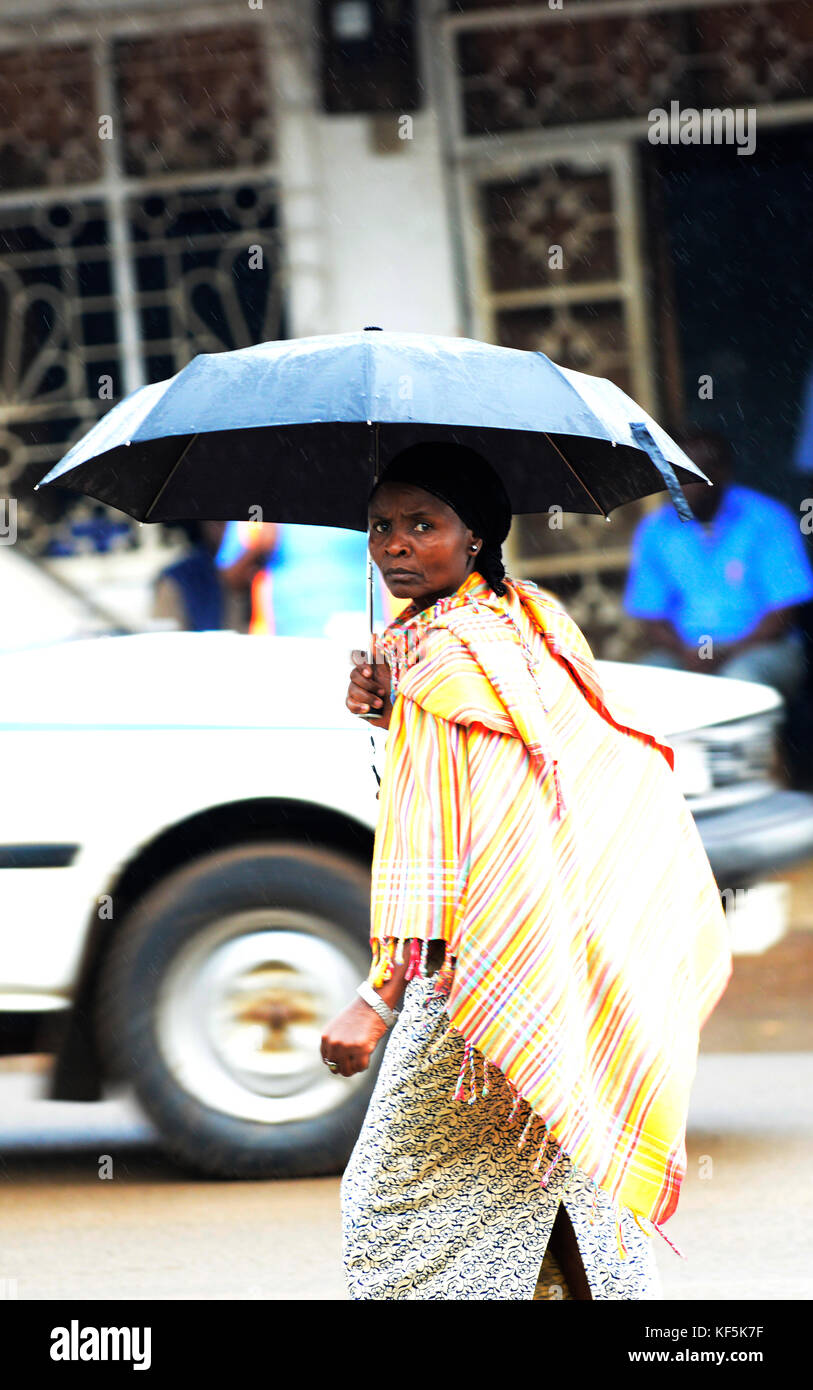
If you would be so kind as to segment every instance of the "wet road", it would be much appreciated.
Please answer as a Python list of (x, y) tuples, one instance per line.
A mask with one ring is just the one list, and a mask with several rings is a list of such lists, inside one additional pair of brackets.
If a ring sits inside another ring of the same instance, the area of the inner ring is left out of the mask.
[[(339, 1179), (245, 1182), (190, 1181), (164, 1159), (137, 1118), (107, 1105), (97, 1107), (81, 1136), (74, 1128), (43, 1145), (30, 1128), (42, 1103), (29, 1099), (32, 1077), (4, 1075), (0, 1088), (5, 1137), (17, 1127), (13, 1150), (5, 1140), (0, 1193), (4, 1232), (0, 1274), (7, 1295), (28, 1299), (264, 1299), (341, 1300), (346, 1296), (339, 1262)], [(813, 1299), (809, 1235), (813, 1222), (811, 1095), (813, 1091), (813, 1053), (702, 1054), (693, 1096), (688, 1147), (689, 1165), (679, 1211), (667, 1229), (689, 1258), (682, 1262), (660, 1239), (655, 1246), (666, 1298), (676, 1299)], [(112, 1178), (98, 1176), (106, 1155), (112, 1160)]]
[[(346, 1299), (340, 1262), (339, 1178), (297, 1181), (223, 1182), (190, 1179), (164, 1158), (147, 1123), (125, 1099), (87, 1106), (38, 1100), (42, 1079), (35, 1060), (0, 1063), (0, 1196), (4, 1232), (0, 1258), (0, 1295), (25, 1299)], [(813, 974), (813, 930), (797, 929), (764, 956), (739, 959), (730, 988), (705, 1030), (690, 1112), (687, 1173), (679, 1211), (667, 1230), (690, 1258), (683, 1262), (659, 1239), (655, 1248), (667, 1299), (813, 1299), (813, 1267), (808, 1237), (813, 1225), (813, 1033), (809, 1005)]]

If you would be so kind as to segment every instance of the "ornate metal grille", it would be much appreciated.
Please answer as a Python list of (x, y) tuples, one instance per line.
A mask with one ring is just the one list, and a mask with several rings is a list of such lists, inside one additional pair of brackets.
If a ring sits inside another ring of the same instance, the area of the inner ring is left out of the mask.
[(491, 5), (490, 13), (505, 9), (505, 21), (458, 28), (457, 48), (465, 131), (474, 135), (642, 115), (672, 100), (697, 108), (746, 103), (752, 105), (795, 100), (813, 93), (813, 9), (803, 0), (767, 0), (735, 5), (715, 3), (630, 4), (575, 3), (570, 0), (561, 11), (539, 6), (539, 19), (526, 18), (533, 6), (523, 5), (520, 18), (511, 15), (512, 5)]
[[(18, 498), (18, 529), (21, 539), (44, 546), (49, 536), (48, 523), (56, 520), (62, 510), (57, 494), (44, 492), (35, 509), (29, 499), (31, 488), (49, 465), (109, 407), (110, 399), (99, 398), (101, 380), (121, 381), (121, 362), (109, 252), (109, 226), (104, 203), (91, 199), (68, 202), (49, 202), (27, 208), (0, 208), (0, 372), (3, 425), (0, 441), (0, 473), (2, 492)], [(90, 503), (76, 504), (88, 516)]]
[[(236, 348), (278, 337), (283, 311), (279, 265), (280, 251), (276, 189), (247, 182), (226, 188), (155, 190), (128, 201), (128, 215), (138, 295), (143, 351), (150, 381), (173, 375), (196, 353)], [(262, 264), (254, 265), (258, 247), (262, 253)]]
[[(108, 29), (83, 43), (0, 51), (0, 395), (4, 422), (0, 436), (0, 494), (17, 498), (18, 535), (33, 551), (46, 552), (60, 517), (81, 522), (109, 509), (67, 493), (32, 493), (33, 484), (115, 401), (138, 385), (174, 374), (197, 352), (245, 346), (285, 334), (278, 199), (266, 43), (259, 26), (221, 25), (123, 37)], [(120, 545), (156, 544), (158, 537), (133, 523)]]
[(130, 176), (143, 176), (168, 171), (210, 170), (237, 165), (247, 168), (263, 164), (272, 157), (272, 131), (267, 103), (263, 51), (252, 28), (225, 27), (176, 33), (169, 45), (164, 34), (116, 41), (113, 56), (116, 86), (119, 93), (124, 134), (124, 172)]
[[(492, 287), (498, 293), (532, 290), (539, 287), (615, 278), (619, 270), (611, 185), (604, 171), (581, 172), (565, 165), (553, 163), (510, 179), (491, 181), (482, 185), (481, 208)], [(550, 245), (561, 245), (563, 255), (561, 268), (550, 267)]]
[(90, 181), (101, 175), (102, 159), (96, 127), (87, 117), (94, 107), (93, 53), (88, 44), (72, 48), (39, 45), (28, 49), (0, 52), (0, 188), (4, 191), (17, 188), (54, 187)]

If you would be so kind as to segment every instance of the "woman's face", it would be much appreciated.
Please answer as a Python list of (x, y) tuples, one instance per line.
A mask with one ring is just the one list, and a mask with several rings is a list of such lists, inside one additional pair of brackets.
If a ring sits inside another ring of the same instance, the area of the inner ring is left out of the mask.
[[(371, 501), (368, 513), (370, 555), (381, 572), (389, 590), (395, 597), (413, 600), (419, 612), (456, 591), (471, 572), (482, 544), (451, 507), (431, 493), (411, 484), (390, 482), (381, 484)], [(477, 553), (470, 548), (476, 541), (478, 546)]]

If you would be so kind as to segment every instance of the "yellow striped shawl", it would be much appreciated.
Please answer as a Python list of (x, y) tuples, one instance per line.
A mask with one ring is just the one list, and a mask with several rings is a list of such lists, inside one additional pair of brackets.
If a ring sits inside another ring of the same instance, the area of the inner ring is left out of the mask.
[(463, 1036), (474, 1076), (473, 1050), (502, 1073), (517, 1099), (544, 1121), (547, 1137), (615, 1201), (657, 1228), (675, 1211), (686, 1165), (685, 1124), (701, 1026), (722, 994), (732, 969), (722, 902), (699, 833), (679, 787), (670, 746), (628, 722), (629, 711), (608, 710), (588, 642), (556, 598), (529, 582), (506, 578), (508, 594), (499, 598), (475, 571), (455, 593), (422, 613), (406, 608), (377, 640), (390, 666), (394, 699), (382, 773), (371, 890), (372, 982), (381, 984), (403, 956), (403, 941), (444, 940), (456, 966), (446, 966), (449, 1025)]

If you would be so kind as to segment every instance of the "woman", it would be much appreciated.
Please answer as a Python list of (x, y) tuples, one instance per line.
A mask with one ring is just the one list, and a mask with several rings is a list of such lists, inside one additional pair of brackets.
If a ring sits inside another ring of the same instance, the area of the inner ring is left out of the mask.
[(723, 909), (701, 840), (675, 779), (671, 748), (608, 710), (585, 638), (551, 594), (505, 575), (500, 548), (510, 526), (511, 506), (498, 477), (480, 456), (460, 446), (423, 443), (394, 458), (369, 497), (370, 551), (392, 592), (412, 599), (379, 639), (391, 684), (361, 663), (353, 671), (346, 705), (389, 729), (372, 868), (371, 971), (357, 998), (324, 1031), (321, 1057), (339, 1077), (362, 1071), (389, 1025), (394, 1024), (362, 1129), (342, 1180), (343, 1259), (351, 1297), (358, 1299), (643, 1299), (661, 1296), (650, 1237), (675, 1209), (685, 1166), (685, 1119), (701, 1027), (725, 987), (731, 968)]

